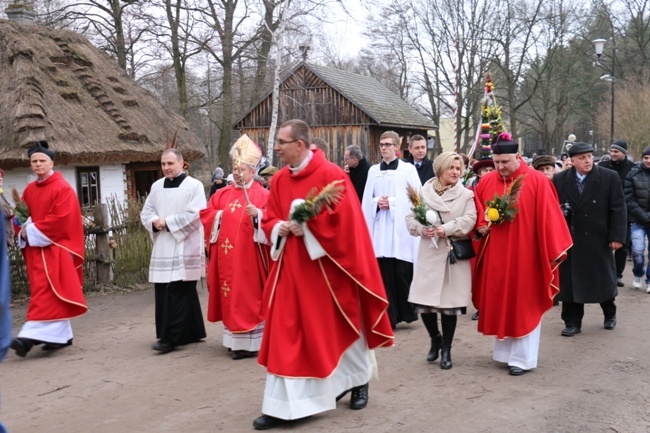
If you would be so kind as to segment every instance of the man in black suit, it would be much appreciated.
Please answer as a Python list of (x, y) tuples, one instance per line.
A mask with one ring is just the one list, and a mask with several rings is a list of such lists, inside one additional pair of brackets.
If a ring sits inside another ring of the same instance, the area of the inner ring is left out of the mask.
[(348, 173), (360, 201), (362, 200), (369, 169), (370, 169), (371, 165), (363, 156), (361, 149), (358, 145), (348, 145), (344, 154), (345, 165), (344, 169)]
[(415, 166), (422, 185), (435, 176), (433, 169), (433, 162), (427, 158), (427, 140), (421, 135), (415, 134), (409, 140), (409, 144), (408, 148), (410, 156), (404, 160)]
[(593, 161), (593, 147), (586, 143), (577, 142), (572, 145), (568, 152), (574, 166), (555, 175), (553, 181), (572, 236), (573, 247), (569, 249), (567, 258), (560, 266), (560, 292), (556, 298), (562, 302), (562, 318), (566, 326), (560, 335), (571, 337), (581, 332), (582, 321), (585, 303), (599, 303), (604, 315), (604, 328), (611, 331), (616, 325), (616, 306), (614, 302), (617, 293), (617, 274), (613, 251), (620, 249), (626, 241), (627, 223), (627, 213), (619, 176), (614, 171), (596, 166)]

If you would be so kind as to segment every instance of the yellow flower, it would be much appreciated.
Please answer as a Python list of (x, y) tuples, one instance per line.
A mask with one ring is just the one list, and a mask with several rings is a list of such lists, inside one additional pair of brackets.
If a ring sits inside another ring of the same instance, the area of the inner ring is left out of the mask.
[(500, 216), (500, 215), (499, 211), (495, 208), (490, 207), (487, 211), (487, 214), (489, 221), (494, 222), (498, 221)]

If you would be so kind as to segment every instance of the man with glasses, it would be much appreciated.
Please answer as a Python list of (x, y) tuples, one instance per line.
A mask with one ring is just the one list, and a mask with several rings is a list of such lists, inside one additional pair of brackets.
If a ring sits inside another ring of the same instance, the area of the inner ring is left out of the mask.
[(358, 145), (351, 145), (346, 148), (344, 155), (345, 165), (344, 169), (349, 175), (351, 181), (361, 202), (363, 194), (367, 180), (369, 170), (371, 165), (363, 156), (361, 149)]
[[(262, 228), (272, 243), (271, 251), (274, 261), (264, 290), (265, 328), (258, 361), (268, 369), (261, 416), (254, 420), (253, 427), (259, 430), (270, 429), (335, 408), (337, 400), (351, 390), (350, 409), (361, 410), (368, 404), (368, 383), (372, 374), (371, 349), (393, 345), (393, 337), (386, 311), (388, 304), (376, 262), (372, 258), (372, 247), (351, 182), (341, 168), (327, 161), (322, 151), (310, 151), (311, 136), (309, 126), (301, 120), (289, 120), (278, 129), (274, 150), (285, 165), (274, 177), (273, 186), (262, 222)], [(301, 224), (289, 219), (292, 209), (303, 202), (312, 191), (320, 192), (334, 181), (345, 188), (339, 201)]]
[(409, 290), (413, 274), (413, 264), (420, 238), (411, 236), (404, 221), (411, 208), (407, 193), (407, 184), (419, 189), (422, 183), (414, 166), (399, 159), (396, 155), (401, 139), (395, 131), (385, 131), (380, 138), (380, 149), (382, 162), (370, 167), (362, 201), (363, 211), (372, 240), (390, 305), (389, 314), (393, 330), (400, 321), (408, 323), (418, 320), (414, 308), (408, 301)]
[(562, 302), (562, 319), (566, 326), (561, 332), (561, 336), (572, 337), (581, 332), (582, 321), (585, 303), (599, 303), (604, 315), (604, 328), (612, 331), (617, 324), (615, 298), (617, 294), (617, 278), (614, 252), (622, 247), (626, 240), (627, 226), (627, 213), (620, 178), (614, 171), (596, 166), (593, 160), (593, 147), (586, 143), (573, 143), (568, 152), (574, 166), (554, 176), (553, 181), (573, 239), (573, 248), (569, 250), (567, 259), (560, 265), (560, 292), (557, 299)]

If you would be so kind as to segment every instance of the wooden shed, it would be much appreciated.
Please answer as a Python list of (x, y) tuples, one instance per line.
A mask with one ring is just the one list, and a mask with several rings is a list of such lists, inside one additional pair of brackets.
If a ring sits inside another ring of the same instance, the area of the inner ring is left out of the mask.
[[(432, 121), (427, 118), (383, 85), (373, 78), (333, 68), (309, 64), (302, 62), (292, 69), (282, 81), (280, 88), (280, 97), (278, 119), (278, 125), (287, 120), (295, 118), (302, 119), (310, 125), (313, 137), (321, 137), (330, 144), (328, 159), (342, 166), (345, 148), (354, 143), (361, 147), (367, 159), (375, 163), (380, 159), (379, 146), (379, 137), (384, 131), (393, 130), (403, 137), (402, 150), (406, 150), (409, 136), (417, 134), (427, 137), (427, 131), (435, 127)], [(235, 124), (235, 129), (250, 136), (264, 150), (267, 144), (272, 112), (272, 92), (270, 92)]]

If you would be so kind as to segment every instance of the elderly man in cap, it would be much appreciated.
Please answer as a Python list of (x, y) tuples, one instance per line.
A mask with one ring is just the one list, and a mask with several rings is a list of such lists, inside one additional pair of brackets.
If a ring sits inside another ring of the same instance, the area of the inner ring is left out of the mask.
[[(564, 258), (571, 245), (570, 235), (557, 202), (557, 197), (552, 185), (545, 176), (526, 165), (518, 152), (518, 144), (506, 133), (501, 133), (492, 146), (493, 158), (496, 170), (485, 175), (475, 189), (475, 200), (478, 216), (476, 230), (482, 238), (473, 279), (473, 303), (480, 311), (478, 330), (485, 335), (496, 335), (493, 359), (507, 364), (511, 375), (518, 376), (537, 366), (542, 317), (545, 312), (552, 308), (554, 296), (557, 292), (557, 268)], [(514, 219), (494, 218), (502, 214), (491, 205), (495, 195), (502, 197), (510, 192), (515, 180), (520, 186), (518, 196), (509, 206), (517, 209)]]
[[(616, 171), (618, 174), (623, 186), (627, 177), (630, 172), (635, 165), (633, 161), (629, 160), (627, 156), (628, 150), (628, 146), (626, 141), (621, 139), (613, 142), (609, 150), (610, 160), (599, 162), (598, 166)], [(623, 287), (624, 285), (622, 278), (627, 260), (628, 252), (631, 239), (630, 216), (628, 211), (627, 235), (625, 244), (615, 252), (615, 257), (617, 277), (617, 287)]]
[(551, 181), (556, 172), (556, 160), (553, 156), (547, 155), (540, 155), (533, 158), (532, 165), (535, 170), (539, 171), (543, 174)]
[(593, 162), (593, 147), (587, 143), (575, 142), (568, 151), (573, 164), (572, 168), (556, 175), (553, 180), (566, 220), (566, 224), (570, 229), (574, 245), (567, 258), (560, 268), (560, 293), (557, 299), (562, 302), (562, 318), (565, 323), (565, 327), (560, 334), (569, 338), (581, 332), (582, 321), (585, 303), (600, 303), (604, 316), (604, 329), (613, 330), (616, 325), (616, 306), (614, 300), (617, 294), (616, 267), (613, 252), (621, 248), (625, 242), (627, 229), (627, 216), (621, 183), (618, 175), (611, 170), (598, 167)]
[(43, 350), (56, 350), (72, 344), (73, 336), (70, 319), (84, 314), (87, 310), (83, 292), (84, 237), (80, 206), (75, 192), (59, 172), (53, 171), (55, 154), (44, 140), (27, 150), (31, 167), (37, 179), (25, 188), (22, 198), (29, 210), (30, 216), (21, 226), (18, 237), (19, 245), (23, 250), (30, 287), (30, 300), (27, 312), (27, 320), (10, 346), (22, 358), (36, 345), (43, 343)]

